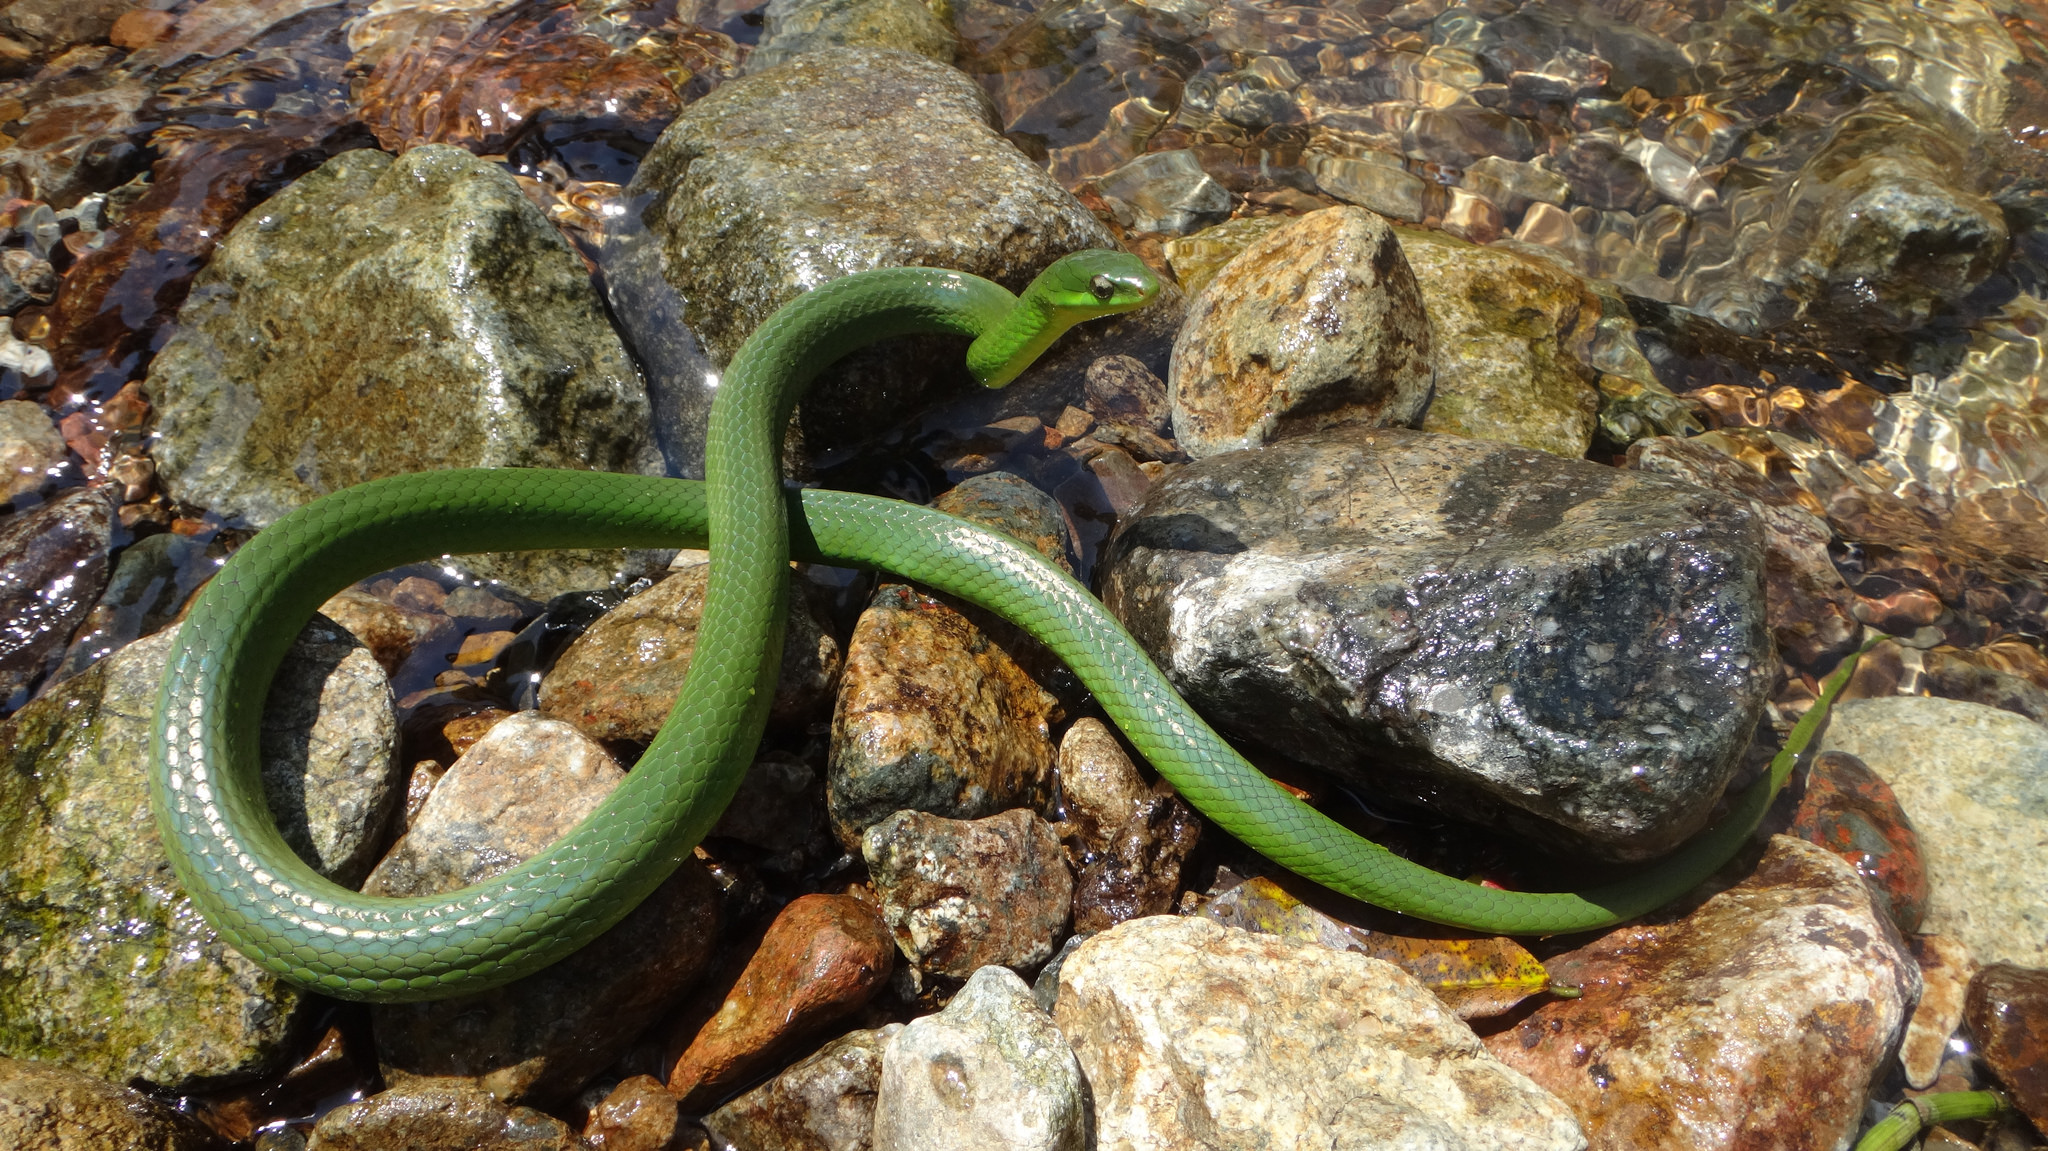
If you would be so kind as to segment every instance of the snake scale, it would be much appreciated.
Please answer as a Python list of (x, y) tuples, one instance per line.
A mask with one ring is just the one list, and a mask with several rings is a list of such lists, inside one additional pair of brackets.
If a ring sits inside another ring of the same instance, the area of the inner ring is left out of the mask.
[[(987, 608), (1019, 625), (1065, 661), (1141, 754), (1208, 818), (1278, 864), (1345, 895), (1437, 922), (1504, 934), (1550, 934), (1601, 927), (1649, 910), (1683, 893), (1732, 855), (1756, 825), (1846, 680), (1852, 660), (1833, 675), (1768, 772), (1735, 798), (1723, 819), (1647, 872), (1583, 893), (1516, 893), (1456, 880), (1402, 859), (1337, 824), (1254, 769), (1184, 703), (1136, 643), (1082, 585), (1010, 537), (919, 506), (846, 492), (785, 490), (780, 478), (779, 439), (801, 390), (825, 367), (856, 347), (893, 335), (929, 331), (970, 336), (969, 369), (986, 385), (1006, 384), (1073, 323), (1146, 304), (1158, 285), (1143, 263), (1123, 253), (1085, 251), (1055, 262), (1019, 296), (976, 276), (930, 268), (879, 269), (834, 280), (794, 300), (766, 320), (735, 356), (713, 403), (704, 482), (547, 469), (460, 469), (380, 479), (320, 497), (286, 516), (235, 552), (194, 603), (174, 646), (161, 688), (152, 745), (151, 798), (175, 872), (204, 916), (240, 952), (286, 980), (339, 997), (386, 1002), (435, 998), (486, 990), (557, 961), (619, 920), (682, 863), (732, 798), (763, 731), (782, 645), (785, 572), (789, 558), (885, 570)], [(363, 576), (443, 554), (569, 547), (698, 547), (714, 554), (694, 658), (680, 700), (636, 767), (590, 816), (547, 849), (495, 878), (442, 896), (368, 897), (320, 877), (284, 843), (262, 795), (256, 733), (268, 683), (300, 628), (329, 596)]]

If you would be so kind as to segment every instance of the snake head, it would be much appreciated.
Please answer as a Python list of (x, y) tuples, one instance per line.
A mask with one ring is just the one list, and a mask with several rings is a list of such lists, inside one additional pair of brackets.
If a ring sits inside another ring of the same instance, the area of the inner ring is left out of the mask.
[(969, 350), (968, 367), (985, 386), (1000, 387), (1012, 381), (1067, 329), (1080, 322), (1142, 307), (1158, 295), (1160, 281), (1142, 261), (1127, 252), (1091, 248), (1062, 257), (1042, 271), (1020, 295), (1016, 306), (983, 333)]
[(1027, 300), (1040, 293), (1045, 303), (1070, 318), (1065, 325), (1110, 314), (1132, 310), (1152, 301), (1159, 289), (1159, 280), (1141, 260), (1126, 252), (1091, 248), (1065, 256), (1046, 268), (1023, 294)]

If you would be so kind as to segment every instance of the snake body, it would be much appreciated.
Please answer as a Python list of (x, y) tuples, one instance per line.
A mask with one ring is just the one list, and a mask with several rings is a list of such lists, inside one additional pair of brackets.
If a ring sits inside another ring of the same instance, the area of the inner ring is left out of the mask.
[[(916, 331), (972, 335), (968, 367), (987, 384), (1006, 383), (1072, 322), (1142, 305), (1157, 288), (1143, 264), (1120, 253), (1086, 252), (1055, 262), (1020, 298), (978, 277), (931, 269), (885, 269), (834, 280), (776, 311), (737, 354), (714, 401), (704, 483), (602, 473), (533, 469), (457, 470), (393, 477), (342, 490), (298, 508), (236, 552), (196, 600), (174, 646), (161, 690), (152, 749), (151, 796), (174, 870), (202, 913), (236, 949), (284, 979), (336, 996), (387, 1002), (482, 991), (553, 963), (617, 922), (686, 858), (732, 798), (764, 728), (782, 643), (785, 569), (790, 558), (883, 569), (985, 607), (1021, 626), (1066, 662), (1138, 750), (1199, 810), (1272, 861), (1346, 895), (1437, 922), (1506, 934), (1550, 934), (1601, 927), (1649, 910), (1683, 893), (1728, 858), (1755, 827), (1849, 674), (1838, 669), (1767, 773), (1738, 797), (1722, 820), (1645, 874), (1582, 893), (1513, 893), (1449, 878), (1404, 860), (1335, 823), (1255, 770), (1186, 705), (1136, 643), (1079, 583), (1010, 537), (919, 506), (851, 493), (783, 490), (777, 444), (800, 390), (831, 361), (876, 338)], [(547, 849), (494, 879), (441, 896), (367, 897), (320, 877), (285, 844), (265, 806), (256, 747), (266, 686), (301, 626), (330, 595), (365, 575), (441, 554), (567, 547), (696, 547), (709, 543), (713, 558), (698, 641), (681, 699), (637, 765), (591, 816)]]

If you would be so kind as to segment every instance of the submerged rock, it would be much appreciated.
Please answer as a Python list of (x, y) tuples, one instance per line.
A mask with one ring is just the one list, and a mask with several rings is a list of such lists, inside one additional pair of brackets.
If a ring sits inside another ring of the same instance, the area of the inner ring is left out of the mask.
[(1155, 656), (1184, 695), (1225, 732), (1371, 790), (1616, 860), (1659, 855), (1701, 826), (1747, 745), (1775, 669), (1760, 588), (1761, 539), (1746, 507), (1701, 489), (1515, 447), (1392, 429), (1350, 429), (1207, 459), (1170, 474), (1104, 552), (1103, 599)]

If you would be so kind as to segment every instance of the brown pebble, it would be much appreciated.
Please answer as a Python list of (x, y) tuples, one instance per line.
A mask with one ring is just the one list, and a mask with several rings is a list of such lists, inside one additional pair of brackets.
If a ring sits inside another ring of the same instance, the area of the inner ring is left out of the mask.
[(732, 1090), (772, 1067), (801, 1043), (859, 1010), (889, 978), (897, 951), (891, 932), (871, 906), (849, 896), (813, 894), (797, 898), (778, 915), (715, 1014), (697, 1032), (673, 1067), (667, 1087), (686, 1111), (701, 1112)]

